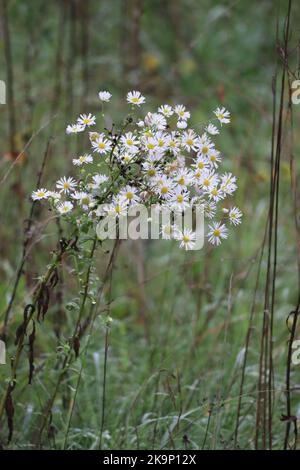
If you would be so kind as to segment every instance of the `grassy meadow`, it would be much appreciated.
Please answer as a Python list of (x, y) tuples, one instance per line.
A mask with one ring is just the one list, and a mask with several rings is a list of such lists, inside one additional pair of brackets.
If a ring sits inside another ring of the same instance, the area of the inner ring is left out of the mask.
[[(300, 140), (300, 106), (290, 103), (291, 84), (299, 75), (299, 4), (287, 1), (147, 0), (70, 0), (45, 2), (40, 0), (1, 0), (0, 80), (6, 81), (6, 104), (0, 104), (0, 333), (6, 345), (6, 364), (0, 365), (0, 443), (3, 449), (150, 449), (297, 449), (297, 419), (300, 415), (300, 365), (291, 364), (291, 340), (300, 339), (297, 317), (299, 301), (300, 250), (298, 181)], [(69, 225), (42, 204), (32, 204), (30, 196), (37, 186), (51, 187), (61, 175), (73, 175), (72, 158), (89, 147), (86, 138), (66, 136), (65, 129), (81, 113), (102, 114), (97, 92), (108, 89), (114, 97), (107, 110), (107, 121), (119, 125), (128, 109), (124, 98), (129, 90), (139, 90), (147, 97), (146, 110), (164, 103), (182, 103), (192, 112), (192, 127), (207, 121), (217, 105), (230, 109), (232, 121), (218, 138), (218, 147), (224, 157), (223, 170), (236, 174), (239, 183), (233, 202), (243, 210), (243, 221), (219, 247), (206, 243), (201, 251), (181, 251), (176, 243), (163, 240), (104, 242), (90, 261), (91, 238), (89, 233), (77, 240), (75, 251), (64, 251), (64, 243), (72, 237)], [(32, 304), (36, 286), (48, 285), (42, 296), (39, 322), (36, 313), (24, 333), (24, 307)], [(61, 256), (57, 268), (45, 282), (45, 274), (56, 256)], [(84, 295), (87, 299), (81, 312), (80, 334), (73, 334)]]

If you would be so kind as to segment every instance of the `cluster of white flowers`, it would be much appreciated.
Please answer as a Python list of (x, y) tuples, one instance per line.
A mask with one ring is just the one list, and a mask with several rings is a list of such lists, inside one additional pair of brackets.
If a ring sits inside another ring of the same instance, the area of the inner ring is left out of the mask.
[[(76, 180), (72, 177), (63, 177), (56, 182), (56, 192), (42, 188), (32, 194), (32, 200), (49, 199), (59, 214), (67, 214), (79, 223), (103, 218), (103, 204), (105, 204), (105, 212), (117, 218), (126, 214), (131, 206), (139, 203), (169, 208), (173, 211), (181, 212), (196, 204), (203, 204), (205, 217), (210, 220), (207, 235), (210, 244), (219, 245), (228, 235), (227, 222), (234, 226), (241, 223), (242, 213), (237, 207), (228, 205), (225, 199), (233, 195), (237, 187), (236, 177), (229, 173), (221, 173), (220, 168), (222, 157), (211, 137), (218, 135), (223, 124), (230, 123), (230, 114), (224, 107), (216, 109), (210, 123), (199, 133), (189, 126), (190, 112), (182, 105), (171, 106), (167, 104), (160, 106), (155, 113), (148, 112), (143, 118), (128, 117), (120, 132), (104, 129), (100, 132), (92, 129), (96, 123), (96, 117), (91, 114), (81, 114), (75, 124), (68, 125), (66, 132), (71, 135), (88, 130), (91, 147), (91, 152), (73, 158), (73, 163), (80, 170), (80, 177)], [(196, 234), (190, 229), (180, 230), (173, 225), (162, 227), (162, 237), (166, 239), (178, 239), (182, 248), (192, 249)], [(138, 90), (127, 93), (127, 101), (135, 110), (145, 103), (145, 98)], [(101, 91), (98, 98), (103, 102), (110, 102), (111, 94), (107, 91)]]

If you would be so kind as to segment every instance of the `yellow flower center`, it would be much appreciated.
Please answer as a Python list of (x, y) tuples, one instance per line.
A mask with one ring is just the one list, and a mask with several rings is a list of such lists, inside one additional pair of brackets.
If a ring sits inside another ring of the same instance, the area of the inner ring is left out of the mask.
[(69, 189), (70, 188), (70, 184), (68, 182), (64, 182), (63, 187), (65, 189)]
[(151, 169), (147, 171), (148, 175), (148, 176), (152, 177), (155, 176), (156, 172), (155, 169)]
[(165, 185), (164, 188), (163, 186), (161, 190), (162, 194), (167, 194), (168, 193), (168, 189)]
[(220, 237), (221, 231), (219, 229), (215, 229), (213, 233), (215, 237)]
[(40, 197), (44, 197), (45, 196), (45, 192), (41, 191), (37, 193), (37, 196)]
[(203, 185), (207, 187), (208, 186), (210, 185), (210, 180), (208, 179), (204, 179), (203, 184)]
[(137, 97), (133, 97), (132, 100), (133, 103), (138, 103), (139, 102), (139, 98)]
[(151, 150), (155, 148), (154, 144), (152, 143), (148, 143), (147, 146), (148, 149)]
[(202, 153), (204, 154), (208, 152), (208, 147), (204, 146), (202, 149)]
[(100, 142), (98, 145), (99, 149), (105, 149), (105, 143), (104, 142)]
[(133, 192), (130, 191), (126, 193), (126, 195), (127, 199), (132, 200), (133, 198)]
[(188, 146), (192, 146), (194, 144), (194, 140), (192, 139), (187, 139), (186, 142)]
[(204, 163), (203, 162), (199, 162), (197, 166), (199, 169), (203, 169), (204, 167)]
[(182, 177), (178, 180), (178, 184), (183, 185), (185, 184), (185, 180), (184, 177)]
[(177, 200), (179, 203), (183, 202), (184, 198), (183, 195), (178, 195)]
[(183, 242), (186, 243), (190, 242), (190, 237), (188, 235), (184, 235), (183, 238)]

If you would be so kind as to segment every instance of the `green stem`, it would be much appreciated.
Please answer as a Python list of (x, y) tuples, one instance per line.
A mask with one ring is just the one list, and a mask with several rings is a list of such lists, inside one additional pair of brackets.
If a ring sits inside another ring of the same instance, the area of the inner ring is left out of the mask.
[[(43, 414), (42, 424), (41, 424), (38, 436), (37, 443), (38, 447), (40, 447), (43, 433), (45, 428), (61, 383), (64, 378), (69, 366), (73, 351), (71, 346), (70, 349), (66, 355), (64, 359), (62, 367), (57, 379), (56, 385), (52, 394), (48, 402), (45, 410)], [(82, 300), (81, 305), (77, 319), (72, 337), (70, 341), (70, 345), (72, 346), (77, 335), (78, 331), (83, 315), (85, 309), (86, 301), (88, 297), (88, 293), (92, 263), (97, 243), (97, 236), (94, 236), (93, 242), (89, 257), (89, 263), (84, 284), (84, 291)], [(67, 428), (68, 429), (70, 423), (68, 423)]]

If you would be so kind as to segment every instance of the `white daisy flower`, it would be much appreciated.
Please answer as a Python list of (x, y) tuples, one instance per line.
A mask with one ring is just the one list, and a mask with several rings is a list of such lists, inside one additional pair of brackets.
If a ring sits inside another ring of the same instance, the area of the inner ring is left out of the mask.
[(159, 130), (163, 130), (166, 128), (167, 124), (166, 118), (162, 115), (158, 113), (152, 113), (148, 112), (145, 118), (145, 124), (150, 127), (153, 127)]
[(99, 133), (100, 132), (89, 132), (89, 138), (91, 142), (95, 141), (100, 138), (102, 137), (100, 136), (104, 135)]
[(139, 141), (134, 135), (132, 132), (128, 132), (123, 136), (121, 138), (121, 142), (127, 150), (128, 150), (132, 153), (136, 153), (138, 150)]
[(45, 199), (47, 199), (50, 197), (51, 193), (51, 192), (44, 188), (42, 188), (37, 190), (32, 193), (31, 197), (33, 201)]
[(169, 136), (167, 140), (167, 146), (170, 151), (175, 155), (177, 155), (180, 151), (180, 141), (177, 136), (176, 132), (172, 132)]
[(203, 139), (198, 141), (198, 155), (201, 155), (205, 157), (208, 156), (209, 152), (211, 152), (214, 148), (214, 144), (208, 139)]
[(92, 182), (91, 186), (94, 190), (95, 189), (99, 188), (99, 186), (108, 181), (109, 177), (103, 174), (97, 174), (92, 176)]
[(127, 94), (127, 102), (133, 105), (135, 105), (139, 106), (144, 103), (145, 103), (145, 97), (138, 91), (132, 91)]
[(131, 163), (133, 163), (135, 158), (135, 154), (134, 153), (126, 152), (126, 151), (119, 154), (118, 158), (123, 164), (128, 165)]
[(100, 135), (96, 140), (92, 142), (92, 146), (95, 153), (96, 152), (100, 154), (105, 154), (111, 151), (112, 147), (112, 145), (110, 141), (107, 138), (106, 139), (104, 134), (100, 134)]
[(222, 159), (221, 160), (220, 152), (214, 149), (212, 150), (210, 150), (207, 156), (208, 161), (212, 167), (216, 168), (218, 167), (218, 163), (220, 163)]
[(220, 187), (224, 193), (231, 195), (237, 188), (236, 179), (237, 178), (230, 173), (224, 173), (226, 174), (222, 175), (221, 180)]
[(111, 216), (118, 217), (127, 215), (128, 209), (127, 204), (123, 199), (119, 198), (114, 198), (113, 202), (106, 207), (106, 213)]
[(201, 155), (197, 157), (195, 164), (191, 165), (196, 169), (199, 170), (203, 170), (203, 169), (208, 167), (208, 161), (205, 157), (200, 154)]
[(57, 210), (58, 210), (60, 214), (66, 214), (70, 212), (73, 208), (73, 204), (69, 201), (66, 201), (57, 205)]
[(214, 218), (215, 214), (216, 214), (217, 206), (215, 202), (211, 201), (207, 202), (205, 202), (204, 207), (204, 216), (210, 219)]
[(175, 232), (174, 225), (172, 225), (170, 223), (162, 225), (162, 227), (160, 233), (162, 237), (162, 239), (169, 240), (170, 240), (175, 237), (174, 236)]
[(192, 250), (195, 244), (196, 234), (190, 229), (184, 228), (184, 230), (182, 231), (178, 231), (175, 236), (175, 237), (179, 242), (180, 240), (180, 248), (182, 248), (186, 250)]
[(185, 106), (181, 105), (176, 105), (174, 109), (175, 113), (178, 115), (179, 119), (185, 121), (190, 118), (190, 112), (186, 111), (186, 110)]
[(157, 146), (157, 140), (155, 138), (151, 137), (150, 137), (146, 139), (144, 143), (145, 151), (146, 149), (149, 153), (154, 152)]
[(161, 148), (161, 149), (165, 150), (167, 146), (167, 136), (165, 132), (159, 131), (156, 135), (157, 147)]
[(137, 188), (127, 185), (120, 193), (119, 195), (121, 199), (123, 199), (126, 203), (131, 204), (137, 203), (139, 200), (140, 199), (137, 194)]
[(71, 124), (73, 125), (68, 125), (66, 129), (66, 133), (69, 134), (76, 134), (84, 131), (86, 127), (79, 124)]
[(71, 177), (66, 178), (65, 176), (58, 180), (56, 184), (56, 188), (60, 190), (60, 192), (62, 192), (66, 194), (70, 192), (70, 191), (74, 191), (77, 185), (77, 182)]
[(147, 157), (147, 158), (149, 162), (153, 162), (155, 163), (160, 161), (164, 155), (164, 150), (161, 148), (160, 148), (157, 147), (152, 150), (151, 149), (147, 149), (148, 154)]
[(77, 124), (78, 124), (85, 127), (86, 126), (90, 126), (95, 125), (96, 121), (96, 117), (89, 113), (88, 115), (86, 114), (81, 114), (77, 120)]
[(103, 102), (109, 102), (112, 96), (110, 92), (106, 91), (101, 91), (98, 93), (99, 99)]
[(88, 210), (95, 202), (92, 196), (89, 194), (85, 192), (81, 191), (77, 192), (77, 191), (72, 194), (73, 199), (77, 200), (79, 204), (84, 210)]
[(154, 137), (154, 133), (153, 130), (148, 128), (148, 129), (145, 130), (142, 135), (142, 138), (147, 138)]
[(174, 178), (174, 180), (179, 186), (183, 188), (187, 186), (192, 183), (193, 179), (193, 174), (186, 168), (184, 168), (179, 170)]
[(207, 235), (209, 242), (214, 245), (220, 245), (222, 239), (226, 239), (228, 236), (228, 231), (225, 225), (220, 222), (215, 222), (211, 225), (209, 225), (209, 231)]
[(211, 189), (217, 185), (219, 180), (218, 175), (213, 171), (208, 170), (204, 170), (200, 179), (200, 182), (199, 182), (203, 190), (203, 191), (207, 192), (211, 191)]
[(183, 120), (181, 120), (177, 121), (177, 125), (176, 123), (178, 129), (183, 129), (187, 128), (187, 122)]
[(221, 124), (226, 124), (230, 122), (230, 112), (228, 111), (223, 107), (222, 108), (218, 107), (214, 112), (214, 113)]
[(174, 112), (172, 108), (172, 107), (167, 104), (163, 105), (158, 108), (158, 112), (159, 112), (165, 116), (167, 118), (172, 116)]
[(219, 129), (214, 125), (210, 123), (205, 129), (208, 133), (212, 135), (216, 135), (219, 134)]
[(187, 151), (189, 152), (192, 150), (196, 150), (197, 148), (198, 139), (197, 136), (193, 130), (189, 130), (185, 132), (184, 132), (182, 136), (182, 144)]
[(177, 187), (171, 195), (169, 200), (171, 204), (172, 207), (177, 210), (182, 212), (183, 211), (190, 205), (189, 200), (189, 192), (179, 187)]
[(196, 185), (200, 185), (200, 182), (203, 174), (203, 170), (199, 169), (196, 168), (194, 172), (193, 173), (193, 180), (195, 184)]
[(224, 199), (225, 196), (223, 191), (219, 188), (217, 186), (213, 186), (215, 187), (211, 187), (208, 191), (208, 197), (216, 202), (217, 202), (220, 200)]
[(142, 166), (143, 170), (148, 177), (150, 178), (154, 178), (158, 176), (158, 170), (155, 165), (154, 162), (150, 161), (147, 161), (142, 164)]
[(83, 166), (81, 165), (91, 163), (93, 162), (93, 158), (90, 154), (86, 154), (78, 157), (77, 159), (73, 159), (73, 164), (76, 166)]
[(163, 199), (168, 199), (172, 193), (173, 186), (171, 180), (165, 176), (161, 176), (163, 177), (158, 177), (155, 181), (155, 190), (159, 196), (160, 195)]
[(229, 222), (234, 225), (239, 225), (241, 222), (242, 215), (243, 215), (241, 211), (236, 207), (232, 207), (229, 212)]

